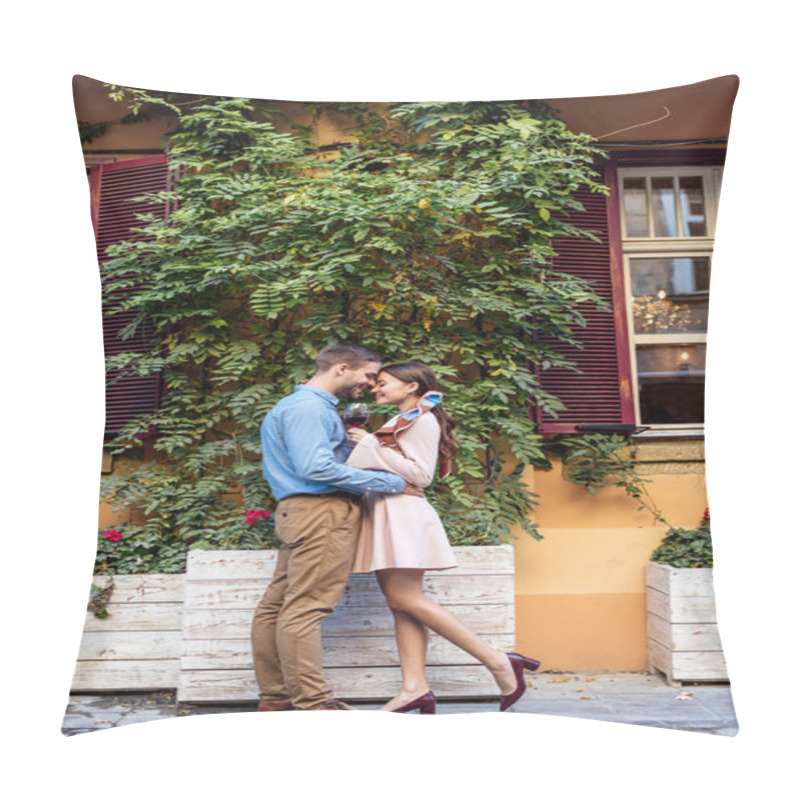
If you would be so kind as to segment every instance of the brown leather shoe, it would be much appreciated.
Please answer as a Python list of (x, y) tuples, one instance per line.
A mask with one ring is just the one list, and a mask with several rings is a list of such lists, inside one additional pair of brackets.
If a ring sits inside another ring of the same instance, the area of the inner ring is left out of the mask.
[(265, 699), (260, 699), (257, 710), (260, 712), (275, 711), (285, 711), (294, 709), (291, 702), (287, 700)]
[(356, 710), (350, 706), (343, 702), (332, 698), (323, 702), (322, 704), (310, 710)]

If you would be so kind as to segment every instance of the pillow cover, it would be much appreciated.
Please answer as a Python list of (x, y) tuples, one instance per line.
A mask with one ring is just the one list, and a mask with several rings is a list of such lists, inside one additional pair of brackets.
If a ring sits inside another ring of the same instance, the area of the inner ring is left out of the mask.
[[(358, 342), (392, 362), (423, 362), (435, 372), (460, 442), (452, 475), (426, 490), (456, 552), (457, 569), (426, 572), (424, 590), (491, 648), (520, 652), (542, 663), (513, 710), (730, 733), (737, 730), (714, 607), (710, 521), (704, 476), (704, 387), (711, 263), (729, 126), (738, 80), (733, 76), (635, 95), (489, 102), (315, 103), (184, 95), (114, 86), (76, 75), (74, 91), (103, 287), (103, 329), (108, 372), (100, 521), (94, 579), (64, 732), (75, 733), (163, 715), (256, 709), (259, 700), (251, 641), (253, 612), (278, 565), (277, 501), (262, 473), (261, 421), (280, 399), (314, 375), (316, 354), (334, 342)], [(323, 665), (336, 697), (369, 711), (393, 700), (402, 684), (392, 613), (373, 575), (352, 575), (333, 613), (322, 621)], [(427, 680), (439, 701), (436, 713), (496, 710), (500, 687), (476, 657), (435, 632), (427, 649)], [(367, 394), (372, 431), (392, 415)]]

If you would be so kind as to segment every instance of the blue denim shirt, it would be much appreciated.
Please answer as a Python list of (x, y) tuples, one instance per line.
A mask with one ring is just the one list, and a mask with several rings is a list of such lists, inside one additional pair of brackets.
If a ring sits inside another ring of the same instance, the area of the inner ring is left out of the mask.
[(262, 470), (276, 500), (295, 494), (326, 494), (337, 490), (360, 494), (366, 491), (401, 494), (406, 482), (400, 476), (387, 472), (357, 469), (344, 464), (351, 450), (341, 418), (335, 410), (339, 400), (332, 394), (315, 386), (299, 385), (292, 394), (280, 400), (266, 416), (261, 426)]

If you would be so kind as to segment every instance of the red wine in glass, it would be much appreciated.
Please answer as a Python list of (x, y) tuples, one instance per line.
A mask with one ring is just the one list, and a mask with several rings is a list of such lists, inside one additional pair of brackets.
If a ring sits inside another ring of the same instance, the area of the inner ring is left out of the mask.
[(342, 416), (343, 421), (347, 426), (354, 427), (363, 427), (368, 423), (370, 416), (369, 407), (363, 403), (351, 403), (345, 409)]

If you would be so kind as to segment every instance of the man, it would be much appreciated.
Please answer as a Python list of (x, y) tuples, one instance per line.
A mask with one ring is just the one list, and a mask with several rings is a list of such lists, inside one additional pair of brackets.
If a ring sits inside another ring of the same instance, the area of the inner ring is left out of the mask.
[(336, 344), (326, 347), (317, 355), (315, 375), (276, 404), (263, 421), (261, 429), (263, 473), (278, 504), (274, 513), (276, 534), (282, 543), (273, 577), (255, 612), (252, 625), (252, 648), (260, 699), (258, 711), (301, 710), (347, 710), (351, 707), (334, 698), (322, 672), (321, 622), (336, 606), (346, 585), (353, 561), (360, 519), (360, 495), (366, 491), (422, 495), (398, 476), (387, 472), (355, 469), (344, 463), (351, 448), (336, 408), (339, 398), (355, 400), (364, 389), (373, 387), (383, 359), (378, 353), (359, 345)]

